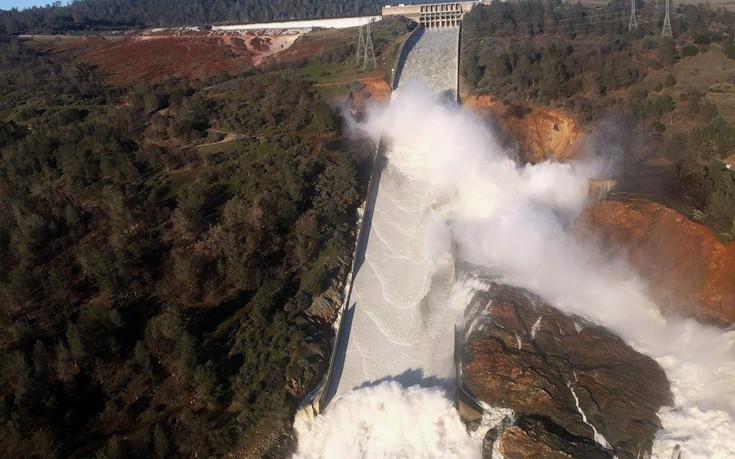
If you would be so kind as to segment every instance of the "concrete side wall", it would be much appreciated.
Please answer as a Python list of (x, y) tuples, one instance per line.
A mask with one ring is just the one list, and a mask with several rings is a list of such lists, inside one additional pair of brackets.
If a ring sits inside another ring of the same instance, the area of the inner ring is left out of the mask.
[[(324, 378), (319, 386), (306, 397), (300, 409), (300, 415), (311, 417), (318, 415), (327, 405), (333, 395), (330, 389), (333, 384), (333, 371), (338, 352), (349, 333), (346, 329), (350, 328), (351, 316), (348, 307), (351, 297), (357, 262), (364, 254), (369, 224), (377, 195), (378, 185), (386, 161), (385, 157), (386, 145), (381, 138), (375, 154), (374, 163), (362, 214), (357, 223), (357, 231), (346, 295), (343, 300), (335, 326), (335, 335), (329, 365)], [(392, 91), (396, 88), (401, 68), (411, 47), (406, 45), (414, 42), (420, 35), (421, 26), (417, 26), (400, 46), (391, 85)]]
[(264, 23), (237, 24), (229, 25), (221, 25), (213, 26), (211, 30), (220, 31), (257, 30), (289, 30), (294, 29), (298, 30), (303, 29), (326, 28), (338, 28), (336, 29), (356, 27), (363, 25), (370, 21), (376, 21), (381, 19), (381, 16), (362, 16), (354, 17), (293, 21), (288, 21)]
[(464, 384), (462, 374), (462, 362), (463, 332), (462, 334), (455, 325), (454, 354), (455, 376), (455, 392), (457, 408), (461, 418), (466, 422), (473, 422), (478, 421), (482, 418), (484, 411), (483, 407), (479, 401)]
[[(325, 409), (335, 394), (334, 387), (339, 378), (334, 369), (340, 351), (349, 338), (354, 308), (349, 308), (358, 261), (364, 258), (369, 230), (382, 172), (386, 164), (386, 144), (382, 139), (377, 149), (362, 218), (358, 224), (358, 228), (351, 272), (345, 297), (340, 309), (339, 318), (337, 322), (333, 351), (330, 360), (329, 367), (322, 384), (313, 391), (306, 399), (300, 410), (298, 415), (312, 417), (317, 415)], [(412, 47), (420, 38), (425, 28), (419, 25), (407, 39), (402, 46), (398, 54), (398, 61), (393, 79), (393, 90), (397, 86), (403, 66)], [(470, 396), (469, 396), (468, 404), (470, 413), (473, 409)], [(454, 85), (456, 91), (456, 80)]]
[(408, 54), (411, 48), (415, 43), (421, 34), (421, 27), (419, 24), (401, 45), (398, 53), (398, 57), (395, 65), (391, 83), (391, 91), (396, 90), (400, 79), (401, 71), (405, 63)]
[(333, 371), (338, 352), (343, 347), (341, 343), (347, 339), (345, 335), (349, 333), (350, 321), (350, 312), (347, 308), (350, 300), (357, 261), (365, 250), (367, 225), (372, 217), (372, 211), (377, 194), (377, 186), (380, 180), (381, 172), (385, 165), (385, 156), (386, 146), (381, 138), (376, 149), (372, 173), (369, 181), (367, 194), (363, 212), (357, 223), (357, 232), (352, 257), (352, 263), (345, 297), (342, 302), (335, 326), (335, 333), (329, 365), (324, 378), (318, 387), (313, 390), (304, 400), (296, 416), (304, 416), (308, 418), (312, 418), (321, 413), (328, 403), (332, 395), (330, 389), (333, 383)]
[(409, 6), (384, 6), (382, 9), (382, 16), (391, 16), (400, 15), (409, 17), (414, 16), (419, 17), (421, 10), (421, 5), (413, 5)]

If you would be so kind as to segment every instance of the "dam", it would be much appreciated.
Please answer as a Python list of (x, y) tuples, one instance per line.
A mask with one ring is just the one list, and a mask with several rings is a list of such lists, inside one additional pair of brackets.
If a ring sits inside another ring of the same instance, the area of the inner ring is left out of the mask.
[(467, 1), (440, 3), (422, 4), (400, 4), (396, 6), (392, 5), (387, 5), (382, 8), (382, 17), (385, 17), (398, 15), (408, 17), (419, 24), (428, 28), (439, 27), (450, 27), (459, 26), (464, 15), (476, 5), (482, 3), (488, 3), (487, 0), (475, 0), (473, 1)]
[[(445, 309), (454, 281), (454, 259), (449, 251), (437, 251), (426, 244), (431, 221), (436, 215), (432, 206), (438, 198), (430, 183), (408, 177), (390, 163), (391, 149), (401, 146), (387, 146), (388, 151), (378, 155), (360, 243), (356, 252), (353, 280), (329, 378), (323, 397), (322, 407), (350, 390), (393, 380), (404, 386), (418, 385), (437, 386), (452, 390), (454, 383), (453, 350), (444, 343), (453, 341), (454, 313)], [(457, 95), (459, 27), (444, 27), (427, 29), (420, 27), (408, 41), (404, 49), (405, 57), (398, 71), (396, 97), (406, 85), (424, 83), (435, 97), (455, 104)]]

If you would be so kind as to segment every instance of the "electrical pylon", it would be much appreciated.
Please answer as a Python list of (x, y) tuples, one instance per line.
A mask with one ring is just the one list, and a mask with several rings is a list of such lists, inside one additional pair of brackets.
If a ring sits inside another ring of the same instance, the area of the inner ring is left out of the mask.
[(673, 36), (670, 19), (670, 0), (666, 0), (665, 5), (665, 15), (662, 32), (662, 38), (673, 38)]
[(359, 65), (360, 60), (365, 49), (365, 39), (363, 31), (363, 25), (359, 25), (359, 33), (357, 49), (356, 56), (356, 65)]
[(363, 65), (363, 71), (365, 70), (369, 62), (371, 62), (375, 70), (377, 67), (376, 59), (372, 39), (371, 28), (371, 24), (372, 20), (368, 20), (366, 29), (365, 44), (365, 53)]
[(631, 9), (629, 25), (629, 31), (633, 30), (637, 30), (638, 28), (636, 16), (636, 0), (631, 0)]

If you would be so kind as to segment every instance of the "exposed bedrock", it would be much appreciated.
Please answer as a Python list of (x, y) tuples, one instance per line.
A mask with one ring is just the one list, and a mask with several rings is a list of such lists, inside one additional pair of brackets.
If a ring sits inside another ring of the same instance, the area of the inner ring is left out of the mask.
[(544, 457), (607, 457), (633, 458), (651, 449), (655, 433), (661, 426), (656, 413), (661, 406), (673, 404), (666, 374), (655, 361), (635, 351), (607, 329), (590, 323), (579, 317), (565, 315), (544, 303), (537, 297), (523, 290), (506, 286), (495, 285), (486, 293), (478, 294), (474, 300), (468, 333), (462, 349), (462, 374), (465, 385), (477, 398), (494, 407), (512, 409), (515, 414), (515, 423), (502, 432), (491, 432), (505, 458), (539, 457), (541, 451)]
[(549, 425), (547, 420), (531, 416), (526, 416), (518, 419), (514, 424), (504, 431), (497, 441), (504, 458), (533, 458), (556, 459), (582, 458), (587, 459), (602, 459), (611, 457), (609, 453), (600, 449), (593, 440), (586, 437), (569, 438), (568, 433), (559, 430), (557, 426)]
[(546, 107), (534, 107), (526, 112), (521, 111), (495, 99), (493, 95), (472, 95), (462, 94), (462, 100), (464, 105), (473, 109), (481, 115), (488, 115), (495, 119), (500, 120), (503, 128), (499, 134), (510, 134), (517, 144), (520, 160), (525, 163), (537, 164), (547, 160), (566, 161), (574, 158), (582, 152), (577, 148), (583, 133), (573, 116), (563, 110)]

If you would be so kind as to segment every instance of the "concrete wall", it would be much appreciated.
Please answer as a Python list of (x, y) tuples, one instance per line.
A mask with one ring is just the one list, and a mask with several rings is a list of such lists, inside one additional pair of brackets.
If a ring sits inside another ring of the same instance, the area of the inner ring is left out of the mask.
[(454, 354), (455, 376), (455, 387), (456, 405), (461, 418), (467, 423), (481, 421), (484, 411), (482, 405), (479, 401), (464, 384), (462, 374), (462, 357), (463, 339), (464, 331), (460, 332), (455, 325)]
[(364, 259), (374, 208), (381, 176), (387, 162), (385, 155), (387, 148), (385, 141), (381, 138), (377, 147), (373, 163), (373, 168), (369, 182), (363, 215), (359, 222), (354, 251), (350, 277), (346, 296), (341, 308), (339, 324), (337, 328), (333, 350), (325, 382), (321, 392), (313, 405), (316, 413), (320, 413), (332, 399), (338, 381), (334, 381), (336, 359), (345, 357), (338, 355), (344, 352), (349, 336), (354, 308), (348, 309), (351, 299), (356, 272)]
[(359, 17), (351, 17), (294, 21), (275, 22), (226, 25), (213, 26), (211, 30), (222, 31), (255, 30), (266, 30), (277, 29), (275, 30), (305, 29), (309, 30), (317, 28), (346, 28), (357, 27), (366, 24), (367, 22), (380, 20), (382, 16), (361, 16)]

